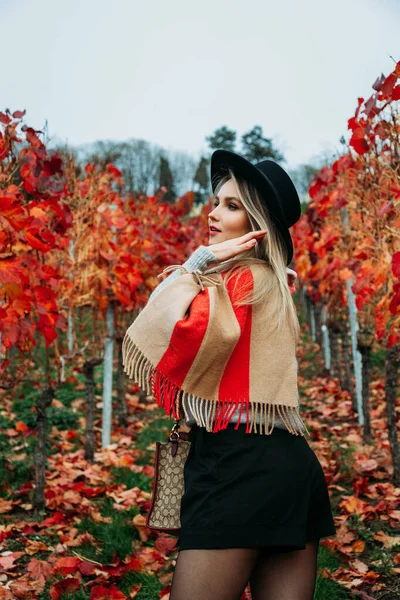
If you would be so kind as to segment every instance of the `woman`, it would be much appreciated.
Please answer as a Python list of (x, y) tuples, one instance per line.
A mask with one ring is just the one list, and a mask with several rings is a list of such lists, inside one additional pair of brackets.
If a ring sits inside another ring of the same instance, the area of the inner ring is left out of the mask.
[[(179, 551), (173, 578), (170, 600), (238, 600), (249, 581), (253, 600), (311, 600), (314, 593), (319, 540), (336, 534), (324, 473), (318, 459), (304, 437), (308, 431), (300, 415), (295, 349), (299, 336), (299, 325), (289, 285), (287, 264), (292, 260), (293, 247), (289, 229), (300, 217), (300, 202), (293, 183), (285, 171), (271, 159), (253, 165), (235, 152), (216, 150), (211, 158), (211, 178), (214, 197), (213, 209), (209, 216), (209, 246), (200, 246), (182, 267), (186, 273), (174, 272), (151, 294), (152, 318), (159, 314), (159, 327), (148, 351), (158, 353), (156, 361), (146, 363), (144, 341), (136, 348), (127, 340), (124, 362), (130, 375), (129, 356), (143, 352), (142, 359), (137, 359), (136, 373), (141, 372), (143, 385), (151, 380), (153, 393), (168, 412), (185, 419), (186, 425), (191, 427), (191, 447), (185, 466), (185, 490), (182, 500)], [(161, 324), (165, 327), (170, 352), (163, 351)], [(144, 315), (143, 331), (150, 335), (151, 320)], [(167, 322), (172, 313), (176, 313), (169, 327)], [(182, 405), (175, 408), (177, 399)]]

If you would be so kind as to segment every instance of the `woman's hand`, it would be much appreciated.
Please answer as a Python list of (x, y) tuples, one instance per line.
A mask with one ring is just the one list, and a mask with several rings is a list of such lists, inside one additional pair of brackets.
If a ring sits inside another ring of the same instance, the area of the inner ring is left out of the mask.
[(215, 255), (220, 263), (221, 262), (230, 259), (243, 252), (247, 251), (253, 247), (258, 239), (262, 239), (267, 234), (267, 230), (258, 230), (249, 232), (244, 235), (237, 238), (230, 239), (223, 242), (211, 245), (209, 248)]
[[(254, 247), (256, 241), (263, 238), (267, 234), (267, 230), (258, 230), (256, 231), (252, 231), (240, 237), (227, 240), (226, 241), (209, 246), (210, 250), (213, 252), (220, 262), (227, 260), (237, 255)], [(292, 295), (297, 292), (295, 284), (297, 277), (297, 272), (287, 267), (288, 285)]]

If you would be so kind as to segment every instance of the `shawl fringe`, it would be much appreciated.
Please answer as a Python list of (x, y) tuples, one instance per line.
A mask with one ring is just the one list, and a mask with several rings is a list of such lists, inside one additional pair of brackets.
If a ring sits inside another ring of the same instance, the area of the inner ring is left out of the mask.
[[(154, 367), (130, 338), (126, 334), (122, 344), (122, 360), (125, 373), (136, 381), (142, 390), (156, 399), (156, 403), (165, 410), (168, 415), (178, 419), (183, 418), (178, 414), (176, 401), (179, 394), (182, 393), (182, 400), (186, 399), (199, 424), (206, 428), (207, 432), (217, 432), (227, 427), (233, 414), (240, 405), (239, 419), (235, 428), (238, 429), (244, 407), (246, 411), (246, 433), (256, 432), (270, 435), (274, 428), (275, 417), (280, 418), (289, 432), (294, 435), (300, 435), (304, 437), (301, 427), (310, 435), (305, 423), (300, 416), (298, 407), (291, 407), (284, 405), (242, 400), (212, 400), (193, 395), (183, 390), (162, 374)], [(255, 422), (258, 415), (260, 419), (260, 423)], [(296, 423), (299, 427), (300, 431), (296, 430)], [(256, 431), (258, 426), (261, 431)]]

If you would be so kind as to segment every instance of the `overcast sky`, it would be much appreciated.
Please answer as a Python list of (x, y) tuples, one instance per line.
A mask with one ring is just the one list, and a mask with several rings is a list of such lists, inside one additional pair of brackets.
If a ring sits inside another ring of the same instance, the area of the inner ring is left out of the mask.
[(347, 133), (347, 120), (354, 114), (358, 97), (369, 98), (375, 80), (382, 72), (387, 76), (400, 58), (400, 0), (229, 0), (203, 0), (196, 2), (186, 0), (0, 0), (2, 59), (0, 86), (0, 110), (27, 109), (26, 122), (39, 130), (48, 121), (49, 134), (72, 144), (88, 143), (100, 139), (142, 138), (170, 149), (188, 151), (195, 156), (208, 150), (205, 137), (222, 125), (235, 129), (239, 137), (258, 123), (287, 159), (287, 166), (293, 168), (327, 149), (340, 148), (339, 138)]

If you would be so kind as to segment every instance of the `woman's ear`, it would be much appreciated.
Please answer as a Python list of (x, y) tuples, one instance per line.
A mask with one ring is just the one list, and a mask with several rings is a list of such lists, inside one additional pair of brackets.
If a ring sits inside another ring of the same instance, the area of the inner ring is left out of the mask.
[(290, 291), (292, 295), (297, 292), (296, 291), (295, 282), (297, 278), (297, 274), (294, 270), (290, 269), (287, 267), (286, 269), (287, 273), (288, 283)]

